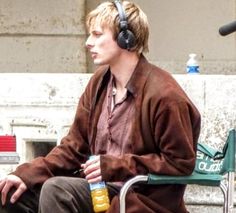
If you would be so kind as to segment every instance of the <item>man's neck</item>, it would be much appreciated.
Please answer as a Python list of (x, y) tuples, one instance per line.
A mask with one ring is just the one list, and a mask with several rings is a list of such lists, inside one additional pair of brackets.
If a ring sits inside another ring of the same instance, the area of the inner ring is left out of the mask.
[(128, 51), (124, 54), (122, 54), (116, 62), (116, 63), (110, 66), (110, 69), (114, 77), (115, 82), (117, 90), (123, 90), (125, 87), (130, 78), (133, 73), (138, 62), (140, 56), (137, 54), (133, 52), (128, 52)]

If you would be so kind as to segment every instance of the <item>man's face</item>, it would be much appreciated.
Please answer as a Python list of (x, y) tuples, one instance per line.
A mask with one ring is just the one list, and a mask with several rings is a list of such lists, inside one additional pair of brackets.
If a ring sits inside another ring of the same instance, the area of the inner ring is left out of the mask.
[(86, 42), (86, 46), (90, 52), (95, 65), (108, 65), (112, 66), (115, 62), (117, 62), (119, 55), (120, 54), (122, 50), (118, 45), (116, 41), (114, 40), (112, 31), (107, 27), (102, 28), (102, 27), (98, 25), (91, 28), (89, 33), (90, 33), (89, 37), (88, 37)]

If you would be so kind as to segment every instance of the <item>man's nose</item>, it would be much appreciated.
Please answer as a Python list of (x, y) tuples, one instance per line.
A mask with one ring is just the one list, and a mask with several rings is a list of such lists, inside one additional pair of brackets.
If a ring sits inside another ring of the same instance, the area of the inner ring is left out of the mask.
[(91, 35), (89, 36), (88, 37), (85, 44), (88, 49), (90, 49), (94, 44), (92, 43), (94, 43), (92, 38)]

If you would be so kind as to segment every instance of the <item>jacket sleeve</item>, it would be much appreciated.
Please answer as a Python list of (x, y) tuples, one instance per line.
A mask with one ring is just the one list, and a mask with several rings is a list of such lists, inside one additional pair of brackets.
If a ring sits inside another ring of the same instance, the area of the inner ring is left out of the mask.
[(70, 175), (76, 170), (80, 168), (81, 164), (86, 161), (89, 154), (89, 148), (87, 134), (87, 130), (89, 111), (90, 107), (87, 100), (85, 102), (85, 96), (89, 89), (89, 86), (81, 97), (77, 108), (75, 117), (72, 125), (67, 136), (64, 137), (59, 145), (54, 148), (46, 157), (40, 157), (36, 158), (30, 162), (20, 165), (12, 174), (20, 177), (24, 181), (28, 188), (30, 188), (37, 184), (41, 184), (42, 183), (49, 178), (56, 175)]
[[(153, 130), (155, 148), (151, 151), (145, 151), (142, 153), (125, 154), (119, 157), (107, 155), (101, 156), (101, 166), (103, 179), (107, 181), (123, 181), (138, 174), (145, 174), (150, 173), (170, 175), (189, 175), (193, 171), (195, 163), (196, 153), (196, 146), (200, 129), (200, 116), (196, 108), (191, 103), (186, 101), (164, 100), (164, 101), (157, 106), (158, 110), (153, 116)], [(150, 141), (146, 141), (143, 143), (150, 143)]]

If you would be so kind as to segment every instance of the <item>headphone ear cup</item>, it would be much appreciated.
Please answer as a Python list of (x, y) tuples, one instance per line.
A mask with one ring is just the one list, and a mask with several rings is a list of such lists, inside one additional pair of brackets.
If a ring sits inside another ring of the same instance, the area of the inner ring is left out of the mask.
[(135, 37), (133, 33), (129, 30), (123, 30), (118, 34), (117, 41), (117, 42), (120, 48), (124, 49), (128, 49), (128, 50), (134, 47), (135, 45)]

